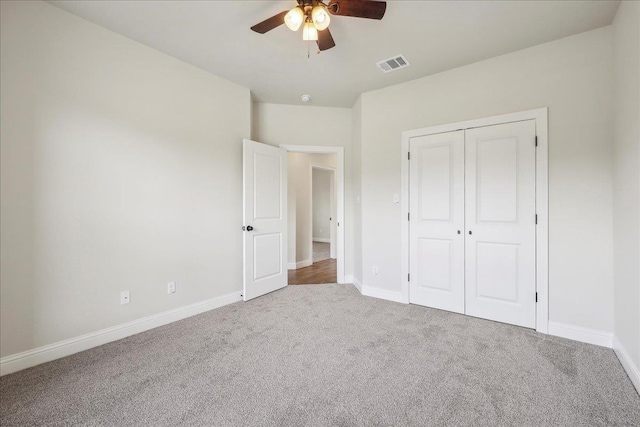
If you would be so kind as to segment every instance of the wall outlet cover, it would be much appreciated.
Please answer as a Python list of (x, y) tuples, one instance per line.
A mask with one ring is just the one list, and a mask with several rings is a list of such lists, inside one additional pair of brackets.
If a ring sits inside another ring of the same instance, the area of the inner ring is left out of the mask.
[(126, 290), (128, 291), (122, 291), (120, 295), (120, 301), (121, 305), (128, 304), (129, 304), (130, 300), (130, 291)]

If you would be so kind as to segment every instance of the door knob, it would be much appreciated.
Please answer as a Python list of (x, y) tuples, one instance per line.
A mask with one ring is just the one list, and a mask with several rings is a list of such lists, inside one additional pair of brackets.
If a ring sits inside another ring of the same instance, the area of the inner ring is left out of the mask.
[(253, 227), (249, 225), (249, 226), (246, 227), (246, 230), (249, 231), (253, 231), (254, 228)]
[(461, 231), (459, 230), (457, 230), (457, 234), (461, 234)]
[(469, 231), (469, 235), (472, 235), (472, 231)]

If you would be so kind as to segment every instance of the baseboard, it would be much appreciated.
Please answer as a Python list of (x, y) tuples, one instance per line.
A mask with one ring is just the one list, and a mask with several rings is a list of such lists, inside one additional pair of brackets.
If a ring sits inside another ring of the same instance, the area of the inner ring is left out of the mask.
[(624, 347), (617, 337), (613, 336), (613, 348), (619, 360), (632, 382), (639, 394), (640, 394), (640, 368), (636, 366)]
[(613, 334), (606, 332), (558, 322), (548, 321), (548, 334), (573, 340), (605, 347), (612, 348), (613, 344)]
[(180, 320), (242, 300), (241, 291), (181, 307), (101, 330), (34, 349), (1, 358), (0, 363), (0, 376), (15, 372), (83, 351), (145, 331)]
[(351, 281), (351, 282), (362, 295), (362, 284), (356, 277), (352, 276)]
[(306, 267), (311, 266), (313, 263), (311, 259), (307, 259), (296, 263), (296, 265), (295, 269), (298, 269)]
[(330, 243), (330, 238), (326, 238), (314, 237), (311, 239), (315, 242), (328, 243)]
[(363, 286), (362, 285), (361, 290), (362, 295), (367, 296), (403, 303), (402, 292), (396, 292)]
[(296, 263), (294, 262), (292, 263), (288, 263), (288, 270), (295, 270), (296, 268)]

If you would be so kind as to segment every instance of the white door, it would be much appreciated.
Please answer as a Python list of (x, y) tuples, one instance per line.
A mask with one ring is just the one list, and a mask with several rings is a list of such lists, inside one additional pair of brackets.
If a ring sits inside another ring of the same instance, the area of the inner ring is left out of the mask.
[(465, 136), (465, 195), (466, 215), (465, 268), (466, 280), (465, 291), (466, 314), (526, 327), (534, 328), (536, 323), (535, 314), (536, 273), (535, 220), (535, 120), (468, 129)]
[(410, 139), (410, 302), (413, 303), (460, 313), (464, 313), (464, 135), (464, 130), (446, 133), (418, 137)]
[(243, 246), (243, 297), (246, 301), (281, 288), (287, 285), (287, 195), (287, 150), (248, 140), (243, 140), (243, 231), (244, 235)]

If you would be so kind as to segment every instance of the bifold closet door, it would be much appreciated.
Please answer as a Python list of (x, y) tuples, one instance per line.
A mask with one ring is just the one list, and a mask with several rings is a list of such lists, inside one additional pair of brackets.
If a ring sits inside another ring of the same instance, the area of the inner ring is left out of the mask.
[(464, 130), (447, 133), (417, 137), (410, 139), (410, 302), (416, 304), (462, 313), (464, 312), (464, 139)]
[(536, 257), (535, 244), (535, 121), (532, 120), (465, 130), (465, 312), (470, 315), (531, 328), (535, 327)]

